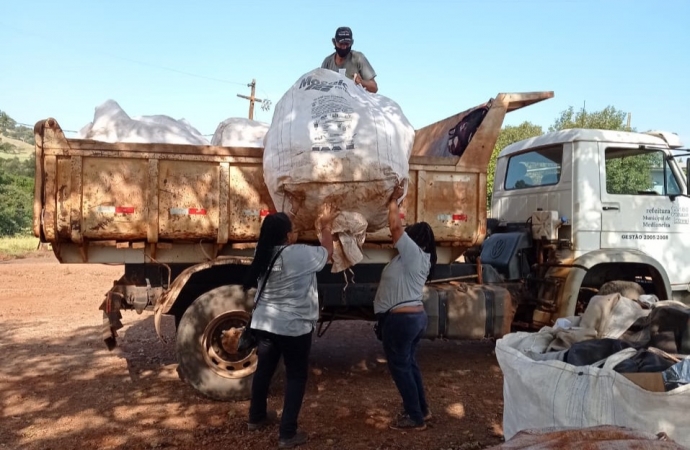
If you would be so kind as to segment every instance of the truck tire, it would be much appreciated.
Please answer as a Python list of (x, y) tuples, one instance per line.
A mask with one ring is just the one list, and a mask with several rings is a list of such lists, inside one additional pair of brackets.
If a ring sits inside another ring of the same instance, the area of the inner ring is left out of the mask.
[(220, 286), (205, 293), (197, 298), (184, 313), (180, 321), (176, 337), (176, 350), (178, 362), (178, 373), (183, 380), (202, 394), (212, 399), (221, 401), (238, 400), (246, 400), (250, 398), (251, 386), (257, 362), (256, 350), (237, 354), (236, 343), (242, 328), (247, 324), (252, 302), (250, 297), (245, 295), (241, 287), (237, 285)]
[(618, 280), (612, 280), (614, 281), (609, 281), (603, 284), (599, 290), (598, 295), (608, 295), (618, 293), (627, 298), (634, 300), (639, 300), (640, 296), (645, 294), (644, 289), (637, 283), (632, 281)]

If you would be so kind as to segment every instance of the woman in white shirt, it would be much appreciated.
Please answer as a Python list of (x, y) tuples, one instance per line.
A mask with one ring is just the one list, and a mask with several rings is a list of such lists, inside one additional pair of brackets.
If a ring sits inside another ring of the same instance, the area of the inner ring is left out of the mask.
[(306, 433), (298, 430), (297, 422), (305, 391), (308, 372), (308, 363), (314, 327), (319, 315), (316, 273), (322, 270), (332, 255), (333, 243), (329, 208), (317, 224), (321, 231), (320, 246), (295, 244), (297, 235), (292, 230), (292, 224), (287, 214), (279, 213), (268, 215), (262, 224), (253, 262), (249, 268), (244, 285), (245, 291), (261, 285), (268, 276), (262, 292), (257, 291), (256, 308), (253, 312), (251, 326), (256, 332), (258, 340), (257, 352), (258, 360), (256, 372), (253, 379), (248, 426), (250, 431), (258, 430), (277, 418), (276, 411), (267, 411), (267, 399), (270, 383), (282, 355), (286, 371), (286, 382), (283, 411), (279, 431), (279, 448), (289, 448), (305, 443), (307, 439)]

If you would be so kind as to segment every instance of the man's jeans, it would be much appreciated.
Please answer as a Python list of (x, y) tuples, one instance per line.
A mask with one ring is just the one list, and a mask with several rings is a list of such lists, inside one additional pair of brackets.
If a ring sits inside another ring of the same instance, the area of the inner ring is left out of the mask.
[(428, 320), (426, 312), (422, 311), (417, 313), (389, 313), (383, 325), (383, 346), (387, 359), (389, 370), (402, 398), (405, 411), (415, 423), (420, 424), (424, 423), (424, 415), (429, 411), (425, 396), (421, 373), (415, 357), (416, 348), (426, 329)]
[(282, 354), (286, 370), (286, 383), (283, 410), (279, 432), (280, 439), (291, 439), (295, 434), (298, 427), (297, 421), (302, 404), (308, 376), (308, 363), (312, 340), (312, 332), (297, 337), (277, 335), (257, 329), (258, 343), (257, 351), (258, 359), (257, 368), (253, 380), (249, 416), (249, 423), (258, 423), (266, 417), (268, 392), (272, 379)]

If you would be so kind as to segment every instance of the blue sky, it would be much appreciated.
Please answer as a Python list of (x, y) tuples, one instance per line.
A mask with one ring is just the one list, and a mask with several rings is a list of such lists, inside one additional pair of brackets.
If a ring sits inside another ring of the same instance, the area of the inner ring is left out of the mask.
[[(77, 130), (92, 120), (95, 106), (114, 98), (130, 116), (160, 114), (187, 119), (204, 134), (212, 134), (219, 122), (230, 117), (246, 117), (248, 104), (235, 94), (248, 94), (247, 83), (256, 78), (259, 96), (276, 102), (301, 75), (317, 67), (332, 50), (331, 39), (337, 26), (352, 26), (356, 49), (365, 53), (378, 75), (379, 93), (397, 101), (416, 129), (480, 103), (501, 92), (554, 90), (555, 98), (507, 115), (505, 123), (516, 124), (526, 120), (546, 127), (568, 106), (598, 110), (610, 104), (632, 114), (632, 125), (640, 130), (661, 129), (676, 132), (690, 147), (690, 1), (543, 0), (349, 1), (342, 2), (292, 1), (87, 1), (66, 0), (21, 2), (16, 0), (4, 3), (0, 20), (0, 41), (4, 43), (0, 65), (0, 108), (20, 122), (31, 123), (54, 116), (65, 130)], [(256, 110), (255, 118), (270, 123), (273, 111)]]

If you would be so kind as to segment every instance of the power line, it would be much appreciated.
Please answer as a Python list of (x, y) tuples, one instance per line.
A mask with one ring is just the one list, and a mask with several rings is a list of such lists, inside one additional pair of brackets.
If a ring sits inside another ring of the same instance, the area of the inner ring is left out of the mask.
[[(156, 64), (123, 57), (106, 52), (99, 49), (98, 54), (125, 61), (150, 67), (198, 78), (229, 84), (241, 86), (245, 86), (247, 84), (208, 76), (193, 73), (177, 69)], [(4, 27), (26, 35), (40, 38), (54, 43), (56, 39), (47, 37), (42, 35), (24, 30), (2, 22), (0, 22), (0, 25)]]

